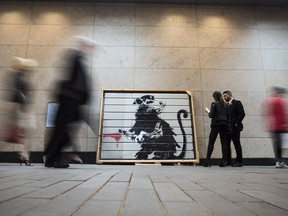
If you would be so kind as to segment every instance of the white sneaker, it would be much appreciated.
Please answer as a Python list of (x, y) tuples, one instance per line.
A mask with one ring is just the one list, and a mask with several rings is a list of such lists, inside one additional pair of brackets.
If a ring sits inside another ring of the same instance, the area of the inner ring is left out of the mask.
[(281, 162), (280, 164), (282, 167), (283, 168), (288, 168), (288, 166), (285, 162)]
[(276, 162), (276, 168), (288, 168), (288, 165), (284, 162)]

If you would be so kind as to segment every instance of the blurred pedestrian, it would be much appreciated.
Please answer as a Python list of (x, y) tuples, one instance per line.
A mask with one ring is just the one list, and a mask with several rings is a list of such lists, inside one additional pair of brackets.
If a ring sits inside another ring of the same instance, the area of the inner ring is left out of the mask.
[(267, 98), (264, 103), (263, 112), (264, 110), (263, 116), (265, 117), (267, 129), (271, 134), (273, 145), (274, 152), (276, 160), (276, 168), (286, 168), (288, 167), (284, 160), (282, 156), (283, 134), (288, 133), (288, 103), (286, 97), (285, 99), (285, 95), (286, 89), (279, 87), (271, 87), (271, 94)]
[(12, 71), (10, 75), (10, 79), (11, 81), (10, 85), (12, 88), (12, 92), (8, 99), (11, 103), (11, 107), (6, 124), (6, 128), (3, 137), (4, 141), (11, 143), (18, 144), (18, 156), (21, 166), (23, 162), (27, 166), (31, 166), (30, 156), (30, 152), (29, 145), (30, 147), (29, 139), (32, 127), (35, 123), (30, 116), (29, 111), (29, 105), (31, 102), (31, 91), (32, 87), (30, 79), (33, 72), (35, 68), (38, 64), (35, 60), (31, 59), (27, 59), (16, 57), (14, 57), (12, 61)]
[[(227, 153), (227, 159), (228, 165), (232, 165), (234, 167), (242, 167), (243, 165), (243, 161), (242, 148), (240, 138), (241, 131), (243, 130), (243, 124), (242, 122), (245, 116), (245, 113), (244, 108), (240, 100), (235, 100), (232, 96), (232, 95), (231, 91), (225, 91), (224, 90), (223, 95), (225, 101), (228, 105), (228, 117), (229, 121), (228, 130)], [(236, 152), (236, 163), (232, 164), (231, 145), (231, 141), (232, 139)]]
[(69, 166), (68, 162), (70, 161), (82, 163), (82, 160), (75, 154), (69, 158), (64, 158), (61, 153), (64, 148), (72, 145), (71, 131), (72, 125), (81, 119), (81, 105), (85, 105), (89, 98), (89, 93), (88, 76), (84, 62), (87, 55), (92, 53), (92, 49), (95, 44), (95, 42), (87, 38), (81, 37), (77, 37), (78, 49), (70, 51), (68, 59), (70, 66), (67, 79), (60, 83), (58, 97), (59, 107), (56, 115), (55, 126), (51, 139), (45, 148), (44, 162), (46, 167), (63, 168), (68, 168)]
[(223, 100), (221, 92), (217, 91), (216, 90), (213, 94), (214, 101), (211, 105), (211, 109), (206, 108), (206, 111), (211, 119), (211, 128), (209, 136), (208, 150), (207, 151), (206, 162), (203, 167), (210, 167), (211, 165), (210, 160), (214, 147), (215, 142), (218, 135), (219, 134), (220, 134), (220, 138), (222, 151), (222, 161), (219, 166), (224, 168), (227, 164), (227, 139), (228, 133), (227, 135), (228, 117), (228, 109), (227, 111), (228, 106)]

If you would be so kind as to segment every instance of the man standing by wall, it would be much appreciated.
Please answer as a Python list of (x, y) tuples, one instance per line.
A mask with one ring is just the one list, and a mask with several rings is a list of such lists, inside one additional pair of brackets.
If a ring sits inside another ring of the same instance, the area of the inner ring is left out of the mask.
[[(224, 99), (228, 104), (228, 114), (229, 122), (228, 131), (227, 152), (227, 159), (228, 165), (230, 164), (234, 167), (241, 167), (243, 166), (243, 162), (242, 149), (240, 139), (240, 134), (243, 129), (243, 126), (242, 121), (245, 117), (245, 113), (244, 108), (240, 100), (235, 100), (232, 96), (232, 95), (231, 91), (224, 91), (223, 94)], [(232, 165), (231, 148), (231, 141), (232, 139), (236, 152), (236, 163)]]

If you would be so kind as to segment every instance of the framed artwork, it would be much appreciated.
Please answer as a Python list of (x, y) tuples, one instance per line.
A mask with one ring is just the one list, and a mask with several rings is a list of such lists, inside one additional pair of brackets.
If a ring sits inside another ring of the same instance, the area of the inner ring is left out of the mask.
[(102, 94), (97, 157), (97, 164), (108, 163), (199, 163), (199, 157), (196, 139), (196, 133), (192, 95), (192, 91), (160, 91), (128, 90), (103, 90)]

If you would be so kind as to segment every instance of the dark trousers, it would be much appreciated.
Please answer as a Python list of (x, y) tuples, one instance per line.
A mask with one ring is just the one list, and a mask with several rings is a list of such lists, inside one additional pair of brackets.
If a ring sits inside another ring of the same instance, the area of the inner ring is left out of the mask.
[(210, 160), (214, 147), (215, 142), (218, 135), (219, 134), (220, 134), (220, 138), (222, 151), (222, 159), (223, 161), (227, 161), (227, 135), (228, 137), (227, 130), (227, 125), (215, 125), (217, 126), (212, 126), (211, 129), (209, 137), (208, 148), (207, 153), (207, 157), (206, 155), (207, 160)]
[(227, 160), (228, 164), (231, 164), (232, 160), (231, 149), (231, 141), (232, 139), (235, 148), (236, 154), (236, 162), (241, 163), (243, 163), (242, 149), (240, 140), (240, 136), (241, 130), (239, 128), (235, 128), (233, 132), (233, 133), (228, 135), (227, 144)]
[(272, 132), (273, 150), (274, 148), (275, 157), (277, 161), (281, 161), (282, 159), (282, 133), (284, 132), (280, 132), (274, 131), (276, 132)]
[(68, 98), (62, 98), (56, 117), (55, 123), (55, 127), (50, 141), (47, 145), (45, 149), (45, 154), (47, 157), (46, 162), (49, 163), (53, 163), (57, 161), (61, 160), (61, 154), (63, 149), (68, 146), (71, 145), (71, 139), (69, 131), (70, 127), (70, 124), (79, 120), (79, 107), (75, 102), (75, 101)]

